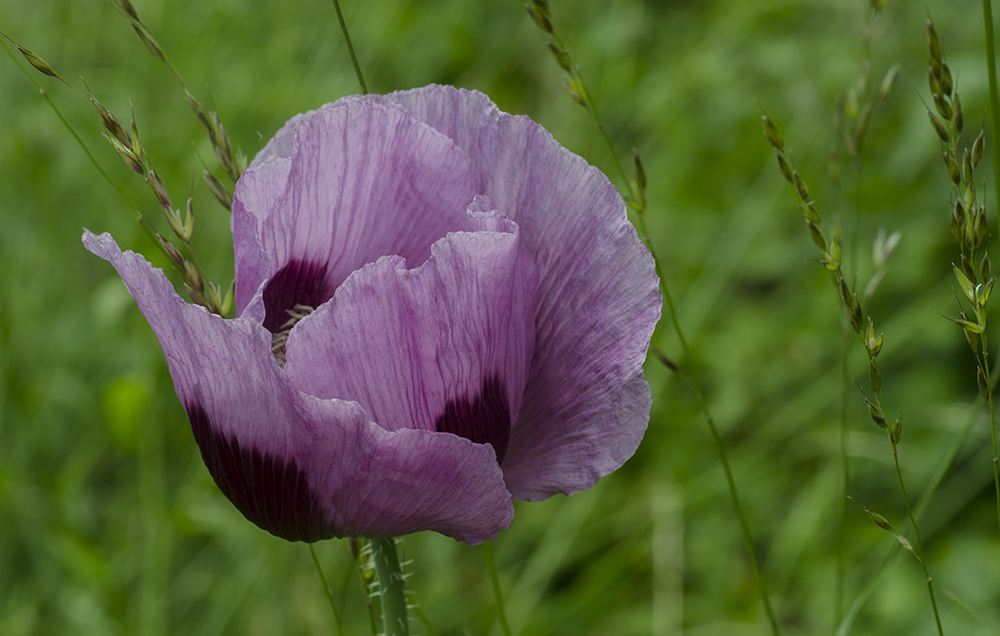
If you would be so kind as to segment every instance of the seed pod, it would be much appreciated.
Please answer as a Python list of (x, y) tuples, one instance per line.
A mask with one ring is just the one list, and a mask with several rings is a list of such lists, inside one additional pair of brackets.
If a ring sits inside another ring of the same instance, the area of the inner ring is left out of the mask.
[(848, 305), (849, 317), (852, 327), (856, 333), (860, 333), (862, 328), (862, 324), (863, 317), (858, 299), (856, 294), (852, 292), (848, 300)]
[(981, 130), (973, 144), (972, 151), (972, 162), (973, 168), (977, 167), (982, 157), (984, 149), (984, 131)]
[(958, 167), (950, 152), (947, 151), (943, 153), (943, 157), (949, 177), (956, 186), (961, 186), (961, 178)]
[(951, 97), (953, 90), (953, 80), (947, 63), (942, 62), (940, 77), (941, 85), (941, 91), (945, 97)]
[(882, 100), (884, 100), (888, 97), (892, 90), (900, 70), (900, 65), (896, 62), (889, 70), (886, 74), (879, 88), (879, 95)]
[(941, 69), (942, 59), (940, 44), (932, 22), (929, 18), (926, 22), (926, 27), (925, 34), (927, 47), (932, 68), (937, 72)]
[(184, 258), (173, 244), (169, 242), (166, 238), (157, 232), (156, 236), (162, 247), (170, 259), (179, 267), (183, 268)]
[(101, 133), (104, 137), (112, 146), (121, 159), (133, 170), (140, 175), (145, 175), (145, 168), (139, 159), (133, 151), (126, 147), (116, 138), (110, 136), (105, 133)]
[(950, 137), (947, 129), (933, 113), (929, 110), (927, 110), (928, 116), (938, 136), (943, 143), (950, 143)]
[(964, 209), (959, 201), (956, 201), (954, 206), (952, 209), (952, 215), (951, 228), (955, 241), (959, 243), (963, 243), (964, 234), (965, 216)]
[(129, 136), (113, 114), (101, 105), (95, 97), (91, 94), (90, 99), (93, 106), (97, 112), (106, 130), (112, 134), (129, 150), (133, 149), (132, 143)]
[(989, 384), (982, 366), (977, 366), (977, 375), (978, 387), (983, 398), (985, 400), (989, 403), (990, 395)]
[(828, 249), (826, 240), (821, 228), (810, 220), (806, 219), (807, 228), (809, 228), (810, 234), (815, 244), (822, 250), (826, 251)]
[(208, 170), (203, 170), (203, 176), (209, 188), (213, 195), (222, 206), (231, 211), (232, 207), (232, 197), (224, 185), (215, 178)]
[(980, 306), (985, 306), (990, 296), (995, 283), (997, 279), (989, 279), (988, 283), (981, 284), (978, 296), (978, 301)]
[(952, 105), (953, 114), (952, 121), (955, 128), (955, 134), (960, 135), (964, 126), (964, 118), (959, 95), (956, 93)]
[(870, 354), (873, 359), (877, 357), (879, 354), (883, 345), (884, 338), (884, 334), (880, 333), (878, 337), (874, 339), (872, 343), (869, 344), (869, 348)]
[(875, 393), (879, 392), (881, 388), (881, 381), (879, 372), (877, 366), (873, 360), (870, 364), (870, 381), (872, 389)]
[(159, 45), (145, 27), (140, 23), (134, 21), (131, 23), (133, 29), (137, 36), (152, 54), (165, 63), (165, 55)]
[(188, 284), (200, 294), (203, 294), (205, 290), (203, 279), (194, 266), (190, 261), (185, 260), (183, 265)]
[(764, 134), (769, 142), (776, 151), (781, 152), (783, 151), (784, 145), (783, 139), (773, 122), (765, 115), (761, 117)]
[(805, 218), (810, 221), (817, 225), (819, 225), (821, 221), (820, 215), (813, 205), (810, 203), (801, 204)]
[(969, 345), (973, 353), (978, 354), (980, 350), (979, 347), (979, 340), (976, 334), (967, 330), (963, 330), (963, 334), (964, 334)]
[(29, 64), (42, 73), (51, 77), (57, 77), (57, 74), (51, 66), (40, 57), (17, 44), (16, 47)]
[(157, 174), (151, 169), (147, 178), (147, 182), (150, 186), (162, 207), (168, 210), (172, 210), (172, 203), (168, 193)]
[(548, 16), (539, 11), (537, 7), (537, 2), (533, 5), (526, 4), (525, 8), (536, 24), (542, 31), (548, 34), (553, 34), (553, 27)]
[[(957, 266), (953, 265), (953, 272), (965, 296), (970, 302), (974, 302), (975, 298), (975, 285), (963, 271)], [(963, 254), (963, 265), (966, 265), (965, 257)]]
[(196, 304), (209, 308), (209, 304), (204, 297), (203, 293), (194, 288), (188, 283), (184, 283), (184, 287), (192, 301)]
[(647, 184), (645, 171), (637, 148), (633, 148), (634, 165), (636, 174), (636, 182), (641, 190), (645, 190)]
[(810, 201), (809, 192), (805, 183), (797, 171), (793, 173), (793, 182), (797, 193), (801, 201), (806, 202)]
[(548, 45), (556, 60), (559, 65), (564, 71), (569, 72), (572, 70), (565, 50), (557, 46), (557, 45), (549, 41)]
[(119, 5), (132, 20), (138, 21), (139, 19), (137, 14), (133, 6), (129, 0), (116, 0)]
[(793, 171), (790, 165), (781, 152), (776, 154), (776, 159), (780, 170), (782, 174), (788, 182), (794, 184)]
[(941, 94), (941, 87), (940, 80), (938, 76), (932, 67), (928, 71), (928, 82), (930, 93), (932, 97)]
[(971, 154), (968, 148), (966, 148), (963, 154), (962, 167), (962, 175), (963, 181), (968, 187), (973, 187), (973, 168), (971, 158)]
[(901, 437), (902, 429), (902, 422), (898, 419), (894, 419), (894, 420), (889, 430), (890, 441), (893, 447), (897, 445)]
[(887, 531), (892, 532), (893, 529), (889, 522), (881, 515), (871, 510), (866, 507), (863, 508), (868, 515), (878, 526)]
[(189, 198), (187, 201), (186, 210), (184, 220), (182, 227), (182, 233), (180, 237), (185, 243), (189, 243), (193, 234), (194, 215), (193, 214), (193, 199)]
[(941, 117), (948, 121), (952, 121), (953, 111), (951, 106), (943, 96), (939, 94), (936, 94), (932, 96), (937, 110)]
[(234, 298), (235, 280), (233, 280), (230, 285), (222, 302), (220, 314), (224, 317), (229, 313), (233, 305)]
[(206, 129), (210, 129), (209, 119), (207, 113), (204, 108), (185, 86), (185, 95), (188, 102), (193, 111)]
[(873, 421), (880, 427), (884, 429), (886, 428), (886, 419), (879, 406), (872, 402), (869, 398), (865, 397), (865, 401), (869, 409)]

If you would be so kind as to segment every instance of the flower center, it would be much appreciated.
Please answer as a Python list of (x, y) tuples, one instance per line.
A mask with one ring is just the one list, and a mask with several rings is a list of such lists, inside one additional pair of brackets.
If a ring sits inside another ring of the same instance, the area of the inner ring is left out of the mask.
[(286, 312), (291, 318), (281, 325), (280, 329), (272, 334), (272, 347), (271, 352), (277, 360), (281, 368), (285, 368), (286, 358), (286, 349), (288, 337), (290, 332), (297, 322), (314, 311), (314, 308), (307, 305), (300, 304), (296, 304), (293, 309), (287, 309)]

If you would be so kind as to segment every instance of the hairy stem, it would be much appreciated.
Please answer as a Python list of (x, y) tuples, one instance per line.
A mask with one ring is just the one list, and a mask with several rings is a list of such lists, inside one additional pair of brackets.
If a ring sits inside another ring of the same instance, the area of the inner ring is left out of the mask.
[(409, 631), (405, 593), (405, 583), (403, 579), (394, 538), (390, 537), (384, 538), (370, 538), (370, 543), (378, 581), (383, 618), (383, 632), (385, 636), (409, 636)]

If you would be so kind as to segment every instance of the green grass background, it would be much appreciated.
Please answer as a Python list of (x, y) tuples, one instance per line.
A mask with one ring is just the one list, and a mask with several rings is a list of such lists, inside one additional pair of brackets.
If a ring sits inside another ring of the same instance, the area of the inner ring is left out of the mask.
[[(556, 24), (574, 50), (620, 155), (638, 146), (648, 171), (649, 225), (730, 454), (784, 634), (831, 634), (840, 475), (838, 440), (843, 332), (836, 294), (759, 128), (762, 110), (778, 121), (825, 220), (852, 227), (856, 172), (844, 162), (840, 188), (826, 177), (835, 97), (854, 81), (861, 58), (862, 0), (552, 0)], [(333, 634), (333, 622), (305, 545), (278, 540), (245, 521), (217, 489), (202, 463), (155, 338), (110, 266), (81, 248), (81, 228), (112, 232), (120, 244), (166, 264), (13, 60), (0, 56), (0, 635)], [(957, 314), (951, 263), (959, 253), (949, 233), (950, 188), (922, 102), (928, 100), (923, 20), (933, 15), (973, 133), (985, 122), (986, 78), (980, 3), (969, 0), (891, 1), (873, 28), (873, 83), (896, 61), (902, 68), (894, 93), (874, 114), (862, 177), (857, 286), (863, 288), (872, 272), (870, 246), (879, 227), (904, 234), (870, 310), (887, 343), (880, 358), (886, 399), (905, 424), (899, 452), (911, 497), (917, 499), (969, 417), (979, 416), (929, 507), (921, 530), (947, 634), (1000, 634), (1000, 541), (991, 476), (988, 425), (979, 406), (974, 361), (959, 330), (937, 314)], [(655, 398), (649, 430), (635, 458), (588, 493), (517, 505), (514, 522), (494, 543), (512, 625), (520, 635), (769, 634), (717, 456), (689, 384), (651, 359), (645, 367)], [(214, 104), (235, 143), (250, 155), (289, 117), (358, 90), (331, 3), (254, 0), (135, 0), (136, 9), (203, 102)], [(438, 82), (482, 90), (507, 112), (530, 115), (566, 146), (620, 181), (598, 133), (561, 87), (561, 74), (536, 27), (515, 0), (345, 0), (344, 10), (370, 90), (384, 92)], [(233, 273), (228, 218), (201, 183), (198, 155), (222, 178), (206, 139), (167, 68), (147, 52), (111, 5), (97, 0), (0, 0), (0, 30), (40, 55), (81, 90), (84, 82), (124, 122), (133, 106), (142, 139), (176, 204), (193, 192), (197, 217), (195, 241), (210, 277), (226, 285)], [(483, 551), (425, 532), (404, 540), (415, 598), (440, 634), (499, 634)], [(920, 566), (905, 552), (880, 578), (853, 626), (852, 634), (935, 634)], [(907, 530), (887, 440), (870, 420), (853, 381), (849, 389), (852, 496)], [(54, 80), (38, 77), (101, 163), (166, 234), (154, 197), (101, 140), (99, 121), (88, 105)], [(902, 550), (853, 503), (844, 535), (846, 605), (872, 580), (885, 554)], [(371, 633), (345, 541), (317, 546), (349, 635)], [(675, 359), (682, 353), (665, 320), (653, 343)], [(867, 365), (855, 343), (850, 375), (866, 386)], [(988, 148), (978, 180), (992, 174)]]

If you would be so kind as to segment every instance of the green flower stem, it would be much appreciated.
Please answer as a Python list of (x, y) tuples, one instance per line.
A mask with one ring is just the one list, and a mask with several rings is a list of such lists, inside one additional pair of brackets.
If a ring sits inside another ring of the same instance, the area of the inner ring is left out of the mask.
[(349, 34), (338, 0), (333, 0), (334, 5), (341, 29), (344, 36), (351, 59), (354, 68), (360, 85), (362, 94), (367, 94), (367, 89)]
[(892, 450), (894, 462), (904, 501), (910, 521), (914, 531), (915, 543), (915, 547), (926, 581), (938, 632), (940, 636), (944, 634), (937, 607), (932, 582), (932, 578), (928, 571), (923, 553), (919, 530), (916, 518), (914, 517), (906, 491), (900, 467), (896, 447), (894, 443)]
[(379, 588), (383, 618), (383, 635), (388, 636), (409, 636), (409, 631), (405, 593), (405, 583), (403, 579), (394, 538), (371, 538), (370, 542)]
[[(939, 636), (944, 634), (941, 623), (934, 593), (931, 577), (927, 568), (922, 546), (918, 523), (913, 513), (909, 498), (906, 490), (898, 458), (897, 447), (897, 442), (892, 439), (891, 427), (886, 426), (886, 433), (891, 445), (895, 467), (905, 507), (914, 532), (914, 546), (917, 558), (920, 562), (928, 588), (932, 608)], [(889, 412), (881, 390), (875, 392), (876, 401), (883, 414)], [(870, 364), (874, 365), (874, 358), (869, 354)]]
[(310, 552), (318, 574), (322, 584), (323, 589), (328, 600), (333, 614), (338, 636), (343, 634), (341, 623), (330, 588), (328, 584), (315, 551), (314, 545), (310, 542), (309, 546)]
[[(994, 28), (991, 5), (991, 0), (983, 0), (983, 7), (989, 92), (989, 110), (994, 176), (995, 203), (996, 209), (1000, 210), (1000, 104), (998, 98), (997, 80), (994, 39)], [(1000, 224), (1000, 216), (997, 223)]]
[(504, 636), (511, 636), (511, 631), (505, 613), (503, 596), (497, 572), (492, 546), (490, 541), (486, 541), (483, 545), (494, 594), (497, 610), (498, 620), (502, 629)]
[(988, 358), (988, 346), (986, 332), (981, 334), (982, 352), (982, 359), (981, 368), (985, 370), (986, 384), (989, 388), (988, 397), (988, 403), (990, 411), (990, 427), (993, 455), (993, 468), (996, 499), (996, 505), (998, 520), (998, 526), (1000, 526), (1000, 470), (998, 454), (998, 448), (996, 430), (996, 423), (993, 392), (993, 385)]

